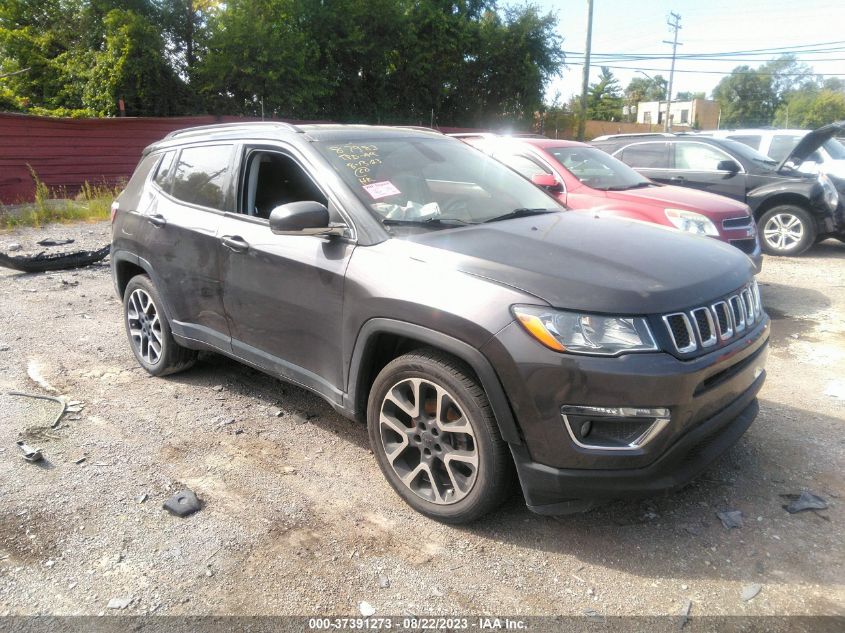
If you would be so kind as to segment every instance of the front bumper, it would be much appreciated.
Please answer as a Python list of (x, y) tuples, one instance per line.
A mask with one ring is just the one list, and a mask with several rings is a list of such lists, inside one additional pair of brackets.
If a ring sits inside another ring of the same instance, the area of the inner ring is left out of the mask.
[[(757, 414), (756, 395), (764, 382), (770, 323), (766, 316), (755, 328), (728, 345), (697, 358), (683, 360), (666, 353), (628, 354), (612, 359), (556, 353), (537, 344), (516, 322), (506, 327), (481, 349), (496, 367), (521, 429), (524, 442), (511, 448), (527, 503), (535, 510), (556, 513), (574, 510), (597, 499), (650, 493), (678, 487), (696, 475), (739, 438)], [(562, 405), (609, 407), (669, 408), (671, 422), (648, 444), (629, 450), (605, 450), (578, 446), (569, 435), (561, 415)]]
[(759, 377), (748, 391), (730, 405), (685, 435), (656, 461), (645, 468), (616, 470), (594, 470), (558, 469), (533, 462), (523, 446), (512, 446), (513, 457), (529, 509), (537, 513), (554, 515), (586, 510), (598, 500), (628, 496), (648, 495), (681, 487), (695, 477), (738, 440), (751, 425), (759, 410), (756, 395), (764, 381), (764, 374)]

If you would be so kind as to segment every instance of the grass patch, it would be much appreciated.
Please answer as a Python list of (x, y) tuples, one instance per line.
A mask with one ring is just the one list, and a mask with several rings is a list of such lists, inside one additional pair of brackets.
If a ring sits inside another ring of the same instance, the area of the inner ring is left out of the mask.
[(121, 186), (93, 185), (86, 182), (75, 197), (69, 198), (66, 191), (61, 188), (50, 189), (40, 180), (35, 172), (30, 167), (30, 172), (35, 183), (35, 198), (34, 202), (10, 209), (0, 205), (0, 230), (26, 226), (32, 227), (43, 226), (50, 223), (66, 223), (84, 221), (98, 221), (109, 219), (111, 204), (120, 192)]

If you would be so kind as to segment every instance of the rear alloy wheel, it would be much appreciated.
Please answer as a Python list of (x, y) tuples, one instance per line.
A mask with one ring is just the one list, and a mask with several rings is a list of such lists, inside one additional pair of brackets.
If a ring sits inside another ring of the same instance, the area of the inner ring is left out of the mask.
[(130, 280), (124, 293), (124, 306), (125, 326), (132, 350), (139, 364), (149, 373), (156, 376), (161, 376), (178, 372), (193, 366), (198, 352), (179, 346), (174, 339), (166, 317), (161, 309), (162, 302), (155, 286), (147, 275), (138, 275)]
[(762, 247), (767, 254), (791, 256), (803, 253), (815, 242), (816, 230), (814, 220), (805, 209), (792, 205), (780, 205), (768, 210), (760, 219), (758, 223), (759, 232), (762, 238)]
[(509, 491), (512, 478), (510, 458), (506, 443), (502, 440), (485, 394), (466, 366), (455, 360), (434, 350), (422, 350), (395, 359), (382, 370), (374, 382), (369, 401), (368, 424), (371, 445), (386, 478), (403, 499), (416, 510), (433, 518), (450, 523), (465, 523), (476, 519), (499, 505)]

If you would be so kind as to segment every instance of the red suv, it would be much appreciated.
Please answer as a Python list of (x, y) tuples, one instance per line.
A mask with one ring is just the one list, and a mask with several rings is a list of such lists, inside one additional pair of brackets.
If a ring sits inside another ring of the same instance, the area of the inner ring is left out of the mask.
[(534, 137), (508, 137), (491, 134), (454, 134), (458, 138), (492, 156), (551, 193), (569, 208), (655, 223), (691, 233), (710, 236), (737, 247), (751, 258), (759, 272), (763, 261), (756, 228), (748, 205), (726, 197), (682, 187), (663, 185), (650, 181), (619, 160), (602, 151), (583, 143)]

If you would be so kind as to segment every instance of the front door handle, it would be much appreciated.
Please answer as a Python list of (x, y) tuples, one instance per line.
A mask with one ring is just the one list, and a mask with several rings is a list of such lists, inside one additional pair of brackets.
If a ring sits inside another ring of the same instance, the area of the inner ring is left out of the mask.
[(244, 239), (239, 236), (222, 236), (220, 242), (226, 247), (235, 252), (246, 252), (249, 248), (249, 244)]
[(155, 214), (147, 216), (147, 220), (152, 224), (157, 227), (162, 227), (167, 224), (167, 220), (163, 215), (159, 214)]
[(685, 178), (681, 176), (676, 176), (669, 178), (670, 182), (681, 183), (686, 182)]

